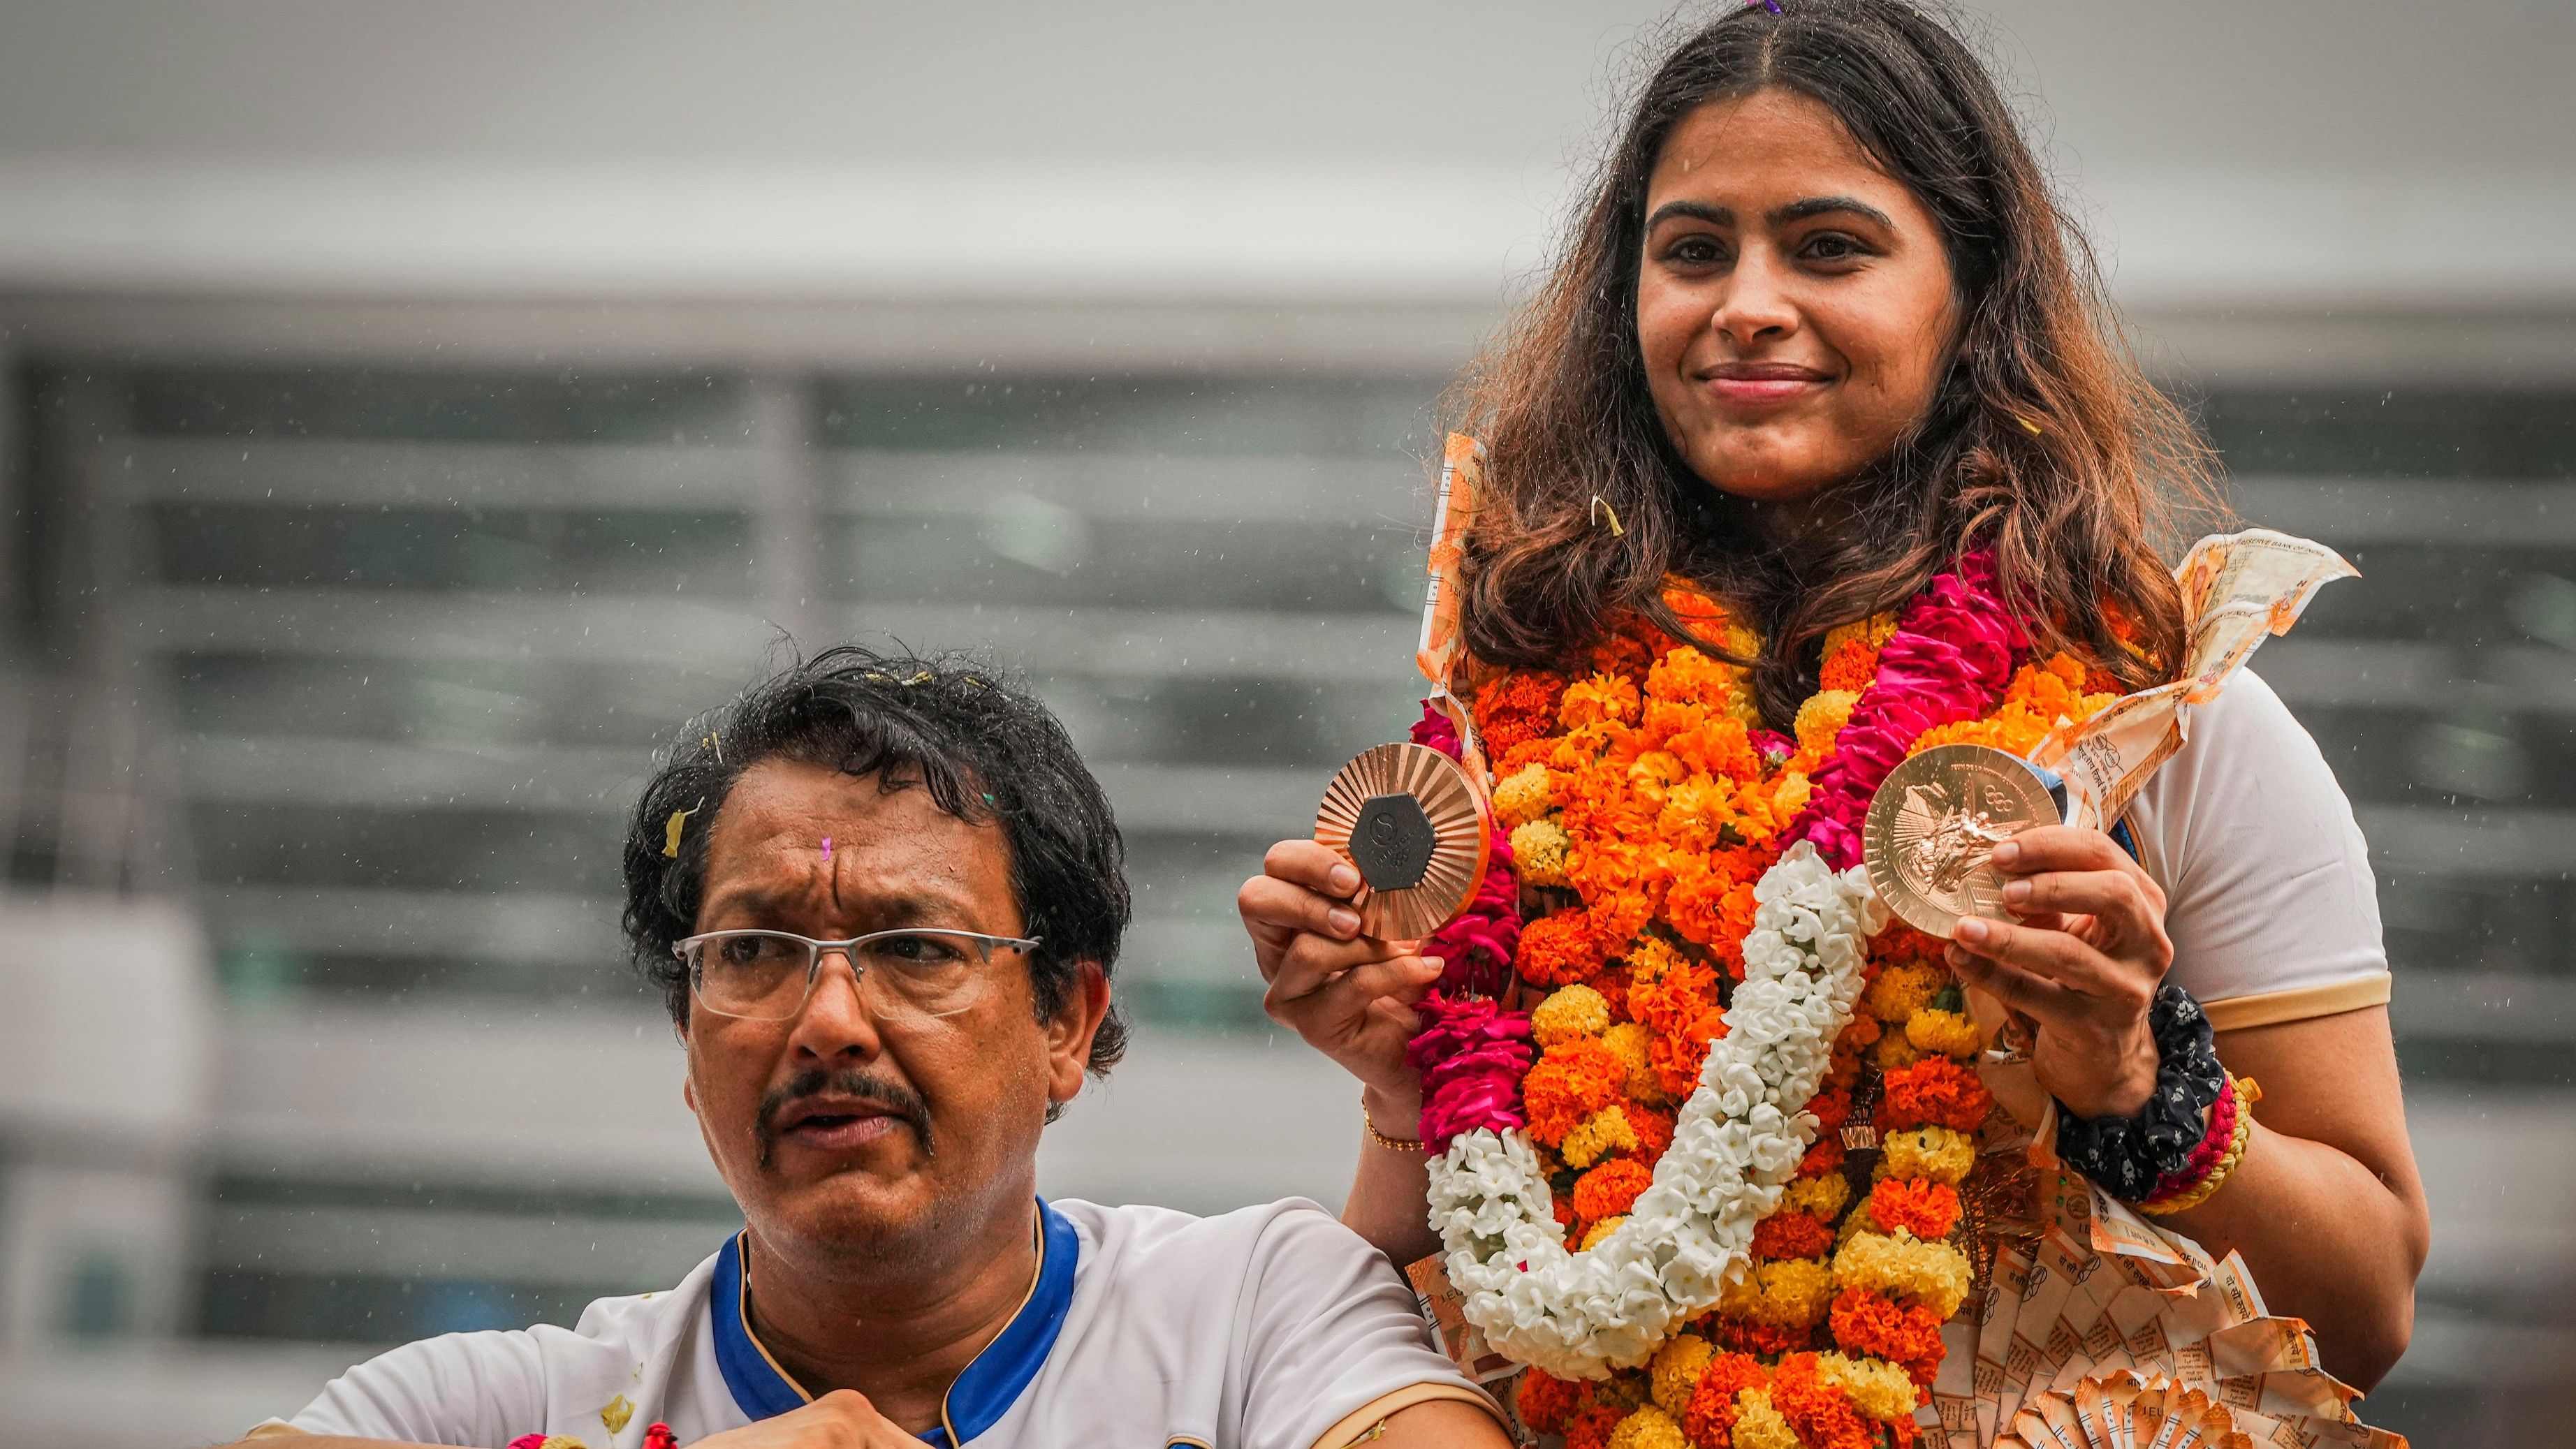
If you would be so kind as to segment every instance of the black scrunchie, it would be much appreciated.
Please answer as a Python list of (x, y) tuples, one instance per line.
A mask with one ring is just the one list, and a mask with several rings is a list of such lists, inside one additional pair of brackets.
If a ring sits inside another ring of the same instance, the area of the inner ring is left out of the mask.
[(2138, 1116), (2089, 1119), (2073, 1116), (2061, 1101), (2056, 1149), (2061, 1160), (2118, 1198), (2134, 1203), (2147, 1199), (2164, 1176), (2184, 1171), (2206, 1132), (2205, 1115), (2221, 1094), (2226, 1076), (2214, 1050), (2214, 1031), (2196, 999), (2177, 985), (2161, 985), (2150, 1011), (2149, 1026), (2160, 1057), (2155, 1091)]

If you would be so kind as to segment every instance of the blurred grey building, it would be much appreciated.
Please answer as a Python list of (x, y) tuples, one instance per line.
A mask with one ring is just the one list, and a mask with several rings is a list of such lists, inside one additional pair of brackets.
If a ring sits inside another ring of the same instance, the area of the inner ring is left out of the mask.
[[(681, 1104), (671, 1032), (619, 963), (614, 854), (650, 749), (786, 649), (850, 638), (984, 649), (1038, 680), (1109, 781), (1132, 849), (1140, 919), (1118, 989), (1146, 1027), (1131, 1061), (1052, 1130), (1047, 1190), (1206, 1209), (1343, 1187), (1357, 1115), (1335, 1070), (1266, 1029), (1230, 899), (1268, 840), (1303, 832), (1327, 771), (1405, 724), (1435, 397), (1524, 280), (1658, 8), (1631, 4), (860, 7), (17, 0), (0, 22), (0, 853), (0, 1442), (168, 1443), (236, 1433), (375, 1346), (443, 1330), (568, 1318), (589, 1297), (672, 1282), (734, 1221)], [(2334, 542), (2363, 568), (2257, 662), (2319, 737), (2361, 810), (2381, 876), (2414, 1127), (2438, 1214), (2415, 1350), (2371, 1409), (2428, 1444), (2550, 1442), (2576, 1336), (2576, 949), (2576, 248), (2576, 14), (2558, 0), (2180, 0), (2152, 7), (2013, 1), (1981, 7), (2162, 375), (2199, 401), (2246, 516)]]

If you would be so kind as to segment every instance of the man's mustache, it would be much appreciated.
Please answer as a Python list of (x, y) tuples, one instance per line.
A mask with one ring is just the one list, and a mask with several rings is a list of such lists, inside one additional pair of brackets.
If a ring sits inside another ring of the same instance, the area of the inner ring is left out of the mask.
[(771, 1165), (776, 1145), (782, 1135), (780, 1117), (786, 1107), (800, 1099), (827, 1094), (868, 1101), (903, 1119), (912, 1127), (926, 1157), (934, 1154), (929, 1110), (920, 1095), (903, 1084), (853, 1070), (833, 1071), (810, 1067), (769, 1092), (761, 1102), (756, 1121), (760, 1163), (764, 1170)]

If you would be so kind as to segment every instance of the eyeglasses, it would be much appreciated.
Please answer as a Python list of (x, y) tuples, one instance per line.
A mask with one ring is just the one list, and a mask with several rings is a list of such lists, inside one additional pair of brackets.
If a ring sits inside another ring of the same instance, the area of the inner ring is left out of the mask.
[(796, 1017), (812, 990), (824, 952), (843, 951), (879, 1022), (935, 1019), (963, 1013), (985, 997), (992, 981), (988, 967), (995, 950), (1035, 951), (1041, 941), (943, 929), (896, 929), (840, 940), (820, 940), (782, 931), (726, 930), (681, 939), (672, 949), (686, 967), (696, 1000), (710, 1012), (739, 1019), (775, 1021)]

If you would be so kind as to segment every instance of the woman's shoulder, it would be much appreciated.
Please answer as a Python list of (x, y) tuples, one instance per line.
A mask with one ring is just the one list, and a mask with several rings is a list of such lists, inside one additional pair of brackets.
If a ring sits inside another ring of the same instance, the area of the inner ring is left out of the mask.
[(2193, 708), (2186, 742), (2150, 779), (2126, 812), (2142, 864), (2168, 895), (2168, 931), (2175, 945), (2174, 979), (2207, 1002), (2244, 1001), (2221, 1026), (2253, 1025), (2365, 1004), (2355, 992), (2385, 1001), (2386, 963), (2368, 848), (2349, 802), (2313, 738), (2260, 676), (2244, 669), (2213, 702)]

